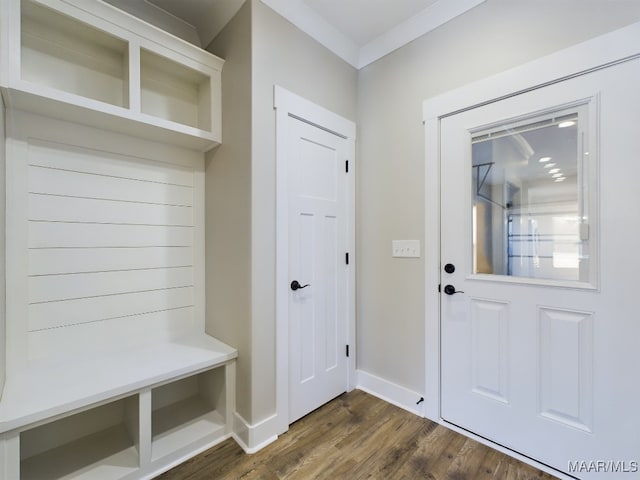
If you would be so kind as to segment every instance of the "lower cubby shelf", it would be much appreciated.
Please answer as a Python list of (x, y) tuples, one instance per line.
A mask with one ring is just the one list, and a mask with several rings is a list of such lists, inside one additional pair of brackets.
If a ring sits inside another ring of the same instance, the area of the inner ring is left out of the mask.
[(209, 371), (177, 381), (152, 390), (152, 462), (197, 444), (210, 443), (224, 436), (226, 432), (225, 411), (224, 371), (219, 369)]
[(37, 427), (25, 431), (20, 434), (20, 476), (21, 480), (64, 479), (78, 479), (95, 480), (123, 478), (139, 469), (138, 449), (134, 440), (137, 435), (138, 397), (134, 396), (80, 413)]

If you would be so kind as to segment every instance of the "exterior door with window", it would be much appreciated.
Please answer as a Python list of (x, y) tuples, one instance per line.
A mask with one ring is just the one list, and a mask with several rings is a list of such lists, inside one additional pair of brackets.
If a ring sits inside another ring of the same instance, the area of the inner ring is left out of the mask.
[[(640, 126), (640, 60), (634, 60), (451, 115), (441, 121), (442, 308), (441, 313), (441, 415), (444, 420), (578, 478), (612, 479), (638, 468), (640, 417), (637, 412), (640, 396), (636, 370), (640, 362), (640, 325), (635, 290), (640, 262), (636, 245), (640, 234), (639, 178)], [(609, 462), (595, 469), (590, 461)]]

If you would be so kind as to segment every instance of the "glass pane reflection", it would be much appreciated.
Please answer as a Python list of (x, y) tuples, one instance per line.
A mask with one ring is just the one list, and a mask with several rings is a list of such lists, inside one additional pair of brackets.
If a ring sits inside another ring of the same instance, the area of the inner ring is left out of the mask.
[(579, 141), (581, 134), (579, 112), (563, 112), (563, 114), (489, 129), (472, 134), (473, 273), (501, 275), (544, 279), (586, 281), (588, 277), (588, 230), (581, 186), (583, 179)]

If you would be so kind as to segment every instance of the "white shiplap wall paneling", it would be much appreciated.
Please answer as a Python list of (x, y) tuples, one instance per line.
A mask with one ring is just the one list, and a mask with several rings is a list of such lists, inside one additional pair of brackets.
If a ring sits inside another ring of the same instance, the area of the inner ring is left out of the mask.
[(12, 111), (9, 160), (14, 170), (13, 187), (16, 191), (10, 207), (17, 237), (24, 240), (11, 246), (17, 256), (11, 272), (18, 280), (17, 295), (11, 300), (16, 312), (22, 312), (25, 321), (10, 329), (22, 351), (13, 353), (17, 363), (92, 352), (104, 352), (155, 340), (166, 340), (186, 333), (203, 324), (202, 271), (196, 255), (203, 256), (202, 219), (202, 154), (195, 159), (191, 151), (153, 146), (149, 151), (143, 141), (101, 131), (102, 140), (97, 145), (92, 139), (96, 134), (93, 129)]

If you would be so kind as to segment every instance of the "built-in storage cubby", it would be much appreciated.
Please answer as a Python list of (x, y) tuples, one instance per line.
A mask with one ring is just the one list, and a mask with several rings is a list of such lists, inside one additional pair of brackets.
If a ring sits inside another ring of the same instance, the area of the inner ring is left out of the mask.
[(209, 76), (142, 48), (141, 53), (141, 108), (143, 113), (207, 131), (211, 128), (211, 80)]
[(223, 60), (198, 47), (160, 30), (100, 0), (6, 0), (0, 3), (0, 24), (3, 41), (9, 39), (0, 49), (1, 54), (0, 83), (9, 108), (16, 108), (163, 142), (175, 144), (201, 151), (208, 150), (221, 142), (221, 73)]
[(21, 12), (21, 79), (31, 83), (125, 108), (129, 107), (128, 96), (129, 85), (128, 78), (128, 42), (38, 4), (30, 1), (23, 1)]
[(225, 434), (225, 414), (226, 410), (225, 389), (225, 377), (223, 369), (209, 371), (152, 389), (152, 462), (173, 452), (189, 447), (194, 441), (211, 440)]
[(139, 469), (139, 405), (138, 396), (135, 395), (20, 432), (20, 480), (56, 480), (69, 478), (90, 480), (122, 478)]

